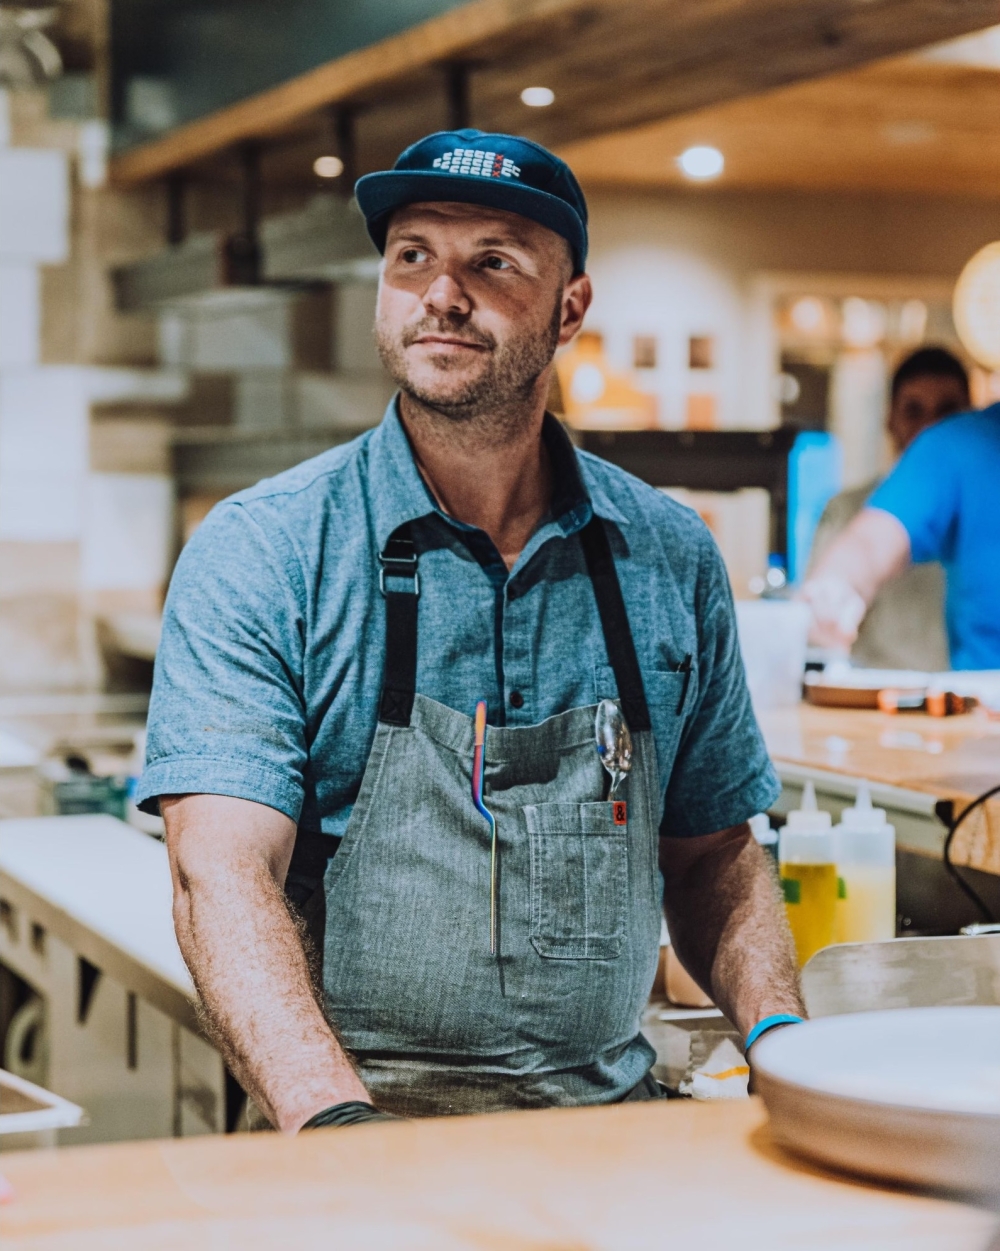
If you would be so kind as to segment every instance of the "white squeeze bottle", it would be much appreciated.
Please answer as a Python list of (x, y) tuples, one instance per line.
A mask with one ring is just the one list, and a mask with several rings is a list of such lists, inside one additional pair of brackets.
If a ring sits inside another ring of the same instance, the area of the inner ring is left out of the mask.
[(868, 783), (863, 781), (859, 785), (855, 806), (843, 809), (840, 824), (833, 830), (838, 879), (838, 895), (836, 925), (836, 942), (859, 942), (891, 939), (895, 937), (896, 921), (895, 829), (887, 822), (885, 809), (872, 808)]
[(800, 968), (819, 950), (835, 942), (835, 924), (838, 887), (830, 813), (817, 809), (814, 785), (811, 780), (804, 785), (801, 809), (789, 811), (779, 835), (779, 867), (786, 912), (795, 942)]

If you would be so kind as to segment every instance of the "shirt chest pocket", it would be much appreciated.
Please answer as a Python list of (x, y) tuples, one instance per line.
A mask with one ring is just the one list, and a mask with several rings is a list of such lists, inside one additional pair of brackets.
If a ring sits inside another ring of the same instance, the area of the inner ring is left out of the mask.
[(543, 958), (608, 960), (620, 957), (625, 939), (628, 902), (628, 853), (627, 826), (614, 822), (614, 806), (608, 802), (588, 803), (546, 803), (523, 808), (529, 833), (530, 865), (530, 942)]
[[(689, 667), (657, 668), (642, 671), (646, 698), (654, 730), (659, 766), (661, 775), (670, 776), (682, 729), (685, 725), (689, 711), (695, 704), (698, 681), (697, 670), (692, 660)], [(618, 698), (618, 689), (613, 669), (607, 664), (594, 665), (594, 700)]]
[[(697, 690), (697, 667), (691, 658), (687, 657), (676, 668), (658, 667), (644, 670), (642, 676), (647, 702), (663, 715), (675, 716), (680, 724), (695, 698)], [(616, 699), (619, 693), (613, 668), (606, 664), (595, 664), (594, 669), (594, 694), (595, 702), (605, 698)]]

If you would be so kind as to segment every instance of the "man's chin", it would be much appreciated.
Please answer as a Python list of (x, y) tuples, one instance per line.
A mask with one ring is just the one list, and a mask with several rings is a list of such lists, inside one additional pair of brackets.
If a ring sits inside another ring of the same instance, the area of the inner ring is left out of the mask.
[(477, 416), (482, 406), (477, 396), (467, 392), (460, 394), (451, 393), (445, 394), (438, 393), (432, 394), (419, 390), (404, 387), (403, 389), (411, 399), (427, 410), (431, 410), (456, 421), (465, 421)]
[(483, 389), (483, 378), (477, 374), (472, 376), (450, 373), (443, 377), (438, 372), (428, 376), (422, 373), (410, 375), (402, 382), (402, 389), (424, 404), (447, 411), (453, 409), (459, 410), (477, 401)]

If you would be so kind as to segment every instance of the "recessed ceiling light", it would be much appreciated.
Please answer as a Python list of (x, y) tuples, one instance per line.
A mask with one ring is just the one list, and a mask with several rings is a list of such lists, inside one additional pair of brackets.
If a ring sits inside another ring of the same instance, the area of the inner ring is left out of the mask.
[(542, 86), (526, 87), (520, 94), (521, 101), (527, 106), (537, 108), (550, 106), (554, 101), (556, 95), (550, 88)]
[(322, 178), (330, 179), (338, 177), (343, 173), (344, 167), (343, 161), (339, 157), (331, 155), (325, 155), (317, 158), (313, 165), (313, 170), (316, 175)]
[(708, 180), (719, 176), (724, 168), (725, 160), (721, 151), (715, 147), (704, 145), (697, 145), (687, 148), (676, 160), (681, 171), (687, 178), (695, 180)]
[(910, 146), (923, 144), (933, 141), (937, 136), (937, 128), (932, 124), (923, 120), (903, 120), (887, 124), (882, 129), (882, 134), (887, 141), (897, 146)]
[(887, 313), (885, 306), (879, 302), (858, 297), (851, 297), (844, 300), (841, 306), (841, 330), (843, 340), (848, 347), (857, 348), (872, 348), (882, 341), (886, 333)]
[(928, 316), (928, 309), (926, 304), (918, 299), (911, 298), (903, 303), (899, 311), (898, 326), (900, 340), (906, 343), (919, 343), (923, 340), (927, 328)]
[(805, 296), (797, 299), (792, 305), (789, 311), (789, 317), (795, 329), (801, 333), (809, 336), (822, 337), (828, 332), (828, 319), (826, 306), (820, 298), (813, 296)]

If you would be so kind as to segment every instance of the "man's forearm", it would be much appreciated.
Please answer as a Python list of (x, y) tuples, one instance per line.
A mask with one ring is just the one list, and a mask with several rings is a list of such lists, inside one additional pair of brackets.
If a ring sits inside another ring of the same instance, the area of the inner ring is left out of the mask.
[(265, 857), (247, 848), (206, 860), (196, 855), (185, 858), (182, 841), (174, 855), (175, 921), (179, 944), (201, 997), (210, 1030), (230, 1069), (276, 1128), (292, 1133), (322, 1108), (341, 1102), (368, 1099), (368, 1094), (320, 1009), (298, 924), (289, 912), (282, 892)]
[(849, 647), (856, 638), (860, 623), (878, 592), (887, 581), (903, 572), (910, 562), (910, 536), (897, 518), (882, 510), (866, 507), (849, 524), (840, 535), (828, 545), (809, 573), (800, 593), (813, 611), (812, 641), (822, 646)]
[(684, 863), (684, 847), (671, 846), (688, 840), (662, 839), (661, 856), (665, 877), (665, 907), (671, 940), (684, 967), (745, 1036), (757, 1021), (770, 1014), (786, 1012), (804, 1015), (793, 942), (771, 868), (746, 826), (706, 837), (717, 841), (710, 853)]

